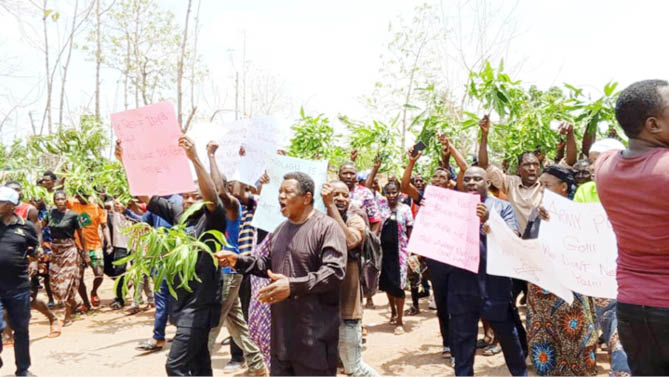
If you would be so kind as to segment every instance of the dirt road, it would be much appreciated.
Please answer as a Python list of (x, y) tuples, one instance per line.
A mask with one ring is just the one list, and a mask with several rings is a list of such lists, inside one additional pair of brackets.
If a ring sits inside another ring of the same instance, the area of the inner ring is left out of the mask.
[[(112, 311), (109, 307), (112, 296), (112, 280), (105, 278), (100, 295), (104, 302), (99, 310), (80, 317), (72, 326), (65, 328), (61, 336), (53, 339), (47, 337), (49, 330), (48, 321), (40, 313), (33, 311), (30, 330), (31, 340), (32, 372), (39, 376), (165, 376), (164, 367), (169, 346), (159, 352), (147, 354), (135, 350), (135, 346), (152, 335), (153, 310), (129, 316), (124, 311)], [(369, 332), (363, 355), (365, 361), (383, 375), (454, 375), (453, 371), (441, 356), (441, 341), (436, 313), (427, 308), (427, 300), (421, 300), (422, 313), (414, 317), (406, 317), (407, 334), (394, 335), (392, 326), (388, 324), (389, 316), (387, 301), (381, 293), (375, 297), (377, 309), (365, 311), (364, 321)], [(475, 374), (480, 375), (509, 375), (502, 354), (491, 357), (477, 356), (475, 364)], [(223, 368), (229, 359), (229, 346), (221, 346), (211, 355), (215, 375), (224, 375)], [(0, 375), (13, 375), (15, 370), (13, 348), (6, 348), (1, 355), (5, 365), (0, 371)], [(606, 362), (606, 352), (600, 351), (597, 355), (600, 375), (607, 375), (609, 366)], [(168, 338), (174, 335), (175, 328), (168, 325), (167, 334)], [(226, 338), (228, 333), (223, 330), (219, 340)]]

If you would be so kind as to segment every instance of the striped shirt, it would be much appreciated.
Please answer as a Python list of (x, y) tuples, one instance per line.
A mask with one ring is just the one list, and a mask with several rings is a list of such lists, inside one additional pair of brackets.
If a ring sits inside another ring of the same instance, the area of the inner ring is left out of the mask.
[(241, 226), (239, 236), (238, 246), (240, 254), (249, 253), (253, 251), (256, 229), (251, 225), (256, 207), (256, 200), (254, 196), (250, 201), (249, 206), (246, 205), (242, 205), (242, 213)]

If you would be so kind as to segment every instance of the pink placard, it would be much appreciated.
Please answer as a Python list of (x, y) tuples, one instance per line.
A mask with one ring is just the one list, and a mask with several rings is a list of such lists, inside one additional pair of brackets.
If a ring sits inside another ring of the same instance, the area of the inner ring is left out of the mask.
[(424, 203), (415, 220), (414, 226), (408, 246), (410, 252), (454, 266), (478, 273), (480, 256), (479, 245), (479, 231), (480, 221), (476, 214), (476, 206), (480, 201), (480, 196), (464, 193), (429, 185), (426, 189)]
[(123, 149), (123, 162), (132, 195), (167, 195), (194, 191), (195, 187), (189, 167), (189, 162), (183, 150), (178, 144), (178, 140), (182, 135), (175, 113), (173, 105), (166, 101), (140, 108), (117, 113), (111, 115), (112, 124), (117, 137), (121, 142)]

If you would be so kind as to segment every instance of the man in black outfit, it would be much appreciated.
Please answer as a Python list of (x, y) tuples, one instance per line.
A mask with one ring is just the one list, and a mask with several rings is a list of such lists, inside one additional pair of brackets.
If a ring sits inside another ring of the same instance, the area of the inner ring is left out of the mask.
[[(193, 280), (188, 283), (191, 293), (184, 288), (176, 289), (177, 299), (170, 296), (173, 319), (178, 328), (166, 364), (167, 374), (171, 376), (212, 376), (211, 358), (208, 348), (208, 338), (210, 329), (216, 326), (220, 317), (222, 288), (219, 269), (215, 266), (212, 258), (204, 252), (199, 251), (195, 271), (201, 282)], [(226, 223), (226, 212), (218, 197), (214, 183), (197, 155), (194, 144), (189, 137), (180, 137), (179, 144), (193, 164), (196, 171), (199, 185), (199, 192), (183, 193), (183, 206), (176, 206), (168, 200), (158, 196), (138, 198), (148, 204), (147, 210), (175, 225), (180, 217), (190, 206), (202, 200), (207, 202), (204, 208), (190, 216), (186, 222), (188, 232), (197, 237), (210, 230), (215, 230), (225, 233)], [(215, 252), (215, 238), (211, 235), (207, 235), (202, 238)], [(120, 143), (117, 143), (116, 156), (121, 159), (122, 150)], [(181, 283), (175, 281), (175, 287)]]
[[(0, 189), (0, 314), (3, 308), (7, 310), (9, 324), (14, 331), (14, 349), (17, 369), (16, 376), (25, 376), (30, 375), (29, 368), (31, 364), (29, 349), (30, 292), (29, 267), (28, 261), (30, 256), (31, 272), (37, 272), (38, 238), (34, 224), (13, 213), (19, 202), (19, 194), (9, 187), (3, 186)], [(0, 333), (4, 328), (4, 324), (0, 318)], [(0, 353), (3, 347), (0, 343)]]

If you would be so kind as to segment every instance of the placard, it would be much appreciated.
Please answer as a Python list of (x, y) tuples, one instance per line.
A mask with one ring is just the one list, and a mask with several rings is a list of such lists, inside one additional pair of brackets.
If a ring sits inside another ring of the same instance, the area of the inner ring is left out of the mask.
[(480, 200), (480, 196), (467, 193), (463, 193), (430, 185), (425, 189), (424, 202), (415, 220), (408, 246), (409, 251), (450, 265), (478, 273), (480, 256), (479, 235), (480, 221), (476, 214), (476, 207)]
[(128, 180), (131, 194), (136, 195), (168, 195), (195, 191), (193, 176), (189, 168), (190, 164), (183, 149), (179, 147), (178, 140), (182, 135), (179, 125), (176, 119), (174, 108), (170, 102), (161, 102), (140, 108), (117, 113), (111, 115), (112, 125), (123, 149), (123, 163)]

